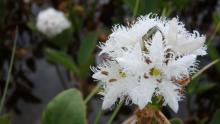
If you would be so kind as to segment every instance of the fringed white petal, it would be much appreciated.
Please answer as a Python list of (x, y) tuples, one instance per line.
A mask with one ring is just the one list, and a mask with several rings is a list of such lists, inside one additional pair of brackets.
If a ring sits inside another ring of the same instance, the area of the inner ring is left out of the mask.
[(120, 65), (126, 70), (124, 71), (129, 71), (135, 74), (139, 73), (140, 75), (140, 71), (144, 69), (144, 67), (146, 67), (144, 62), (142, 53), (140, 44), (138, 43), (136, 43), (136, 44), (132, 50), (125, 53), (124, 52), (124, 56), (122, 57), (116, 58), (116, 60), (119, 64)]
[(116, 102), (118, 98), (122, 100), (123, 99), (127, 98), (127, 96), (129, 97), (128, 95), (131, 89), (132, 89), (136, 86), (135, 81), (133, 78), (126, 78), (122, 80), (121, 80), (110, 85), (106, 85), (105, 89), (104, 90), (104, 94), (103, 92), (104, 98), (102, 108), (105, 109), (109, 108)]
[(196, 65), (195, 67), (196, 59), (196, 55), (185, 55), (187, 56), (183, 56), (183, 57), (176, 60), (174, 60), (170, 63), (164, 68), (164, 71), (168, 78), (169, 79), (173, 78), (171, 77), (182, 78), (182, 76), (189, 76), (190, 74), (190, 72), (192, 72), (196, 71)]
[(103, 110), (110, 108), (111, 108), (112, 105), (114, 105), (118, 97), (119, 98), (120, 97), (122, 92), (121, 89), (117, 89), (120, 87), (111, 87), (113, 88), (109, 88), (111, 89), (107, 92), (106, 93), (103, 100), (102, 109), (105, 109)]
[[(182, 53), (183, 54), (189, 54), (198, 49), (204, 46), (205, 38), (204, 36), (200, 37), (187, 39), (184, 40), (186, 41), (180, 41), (178, 47), (177, 46), (178, 51)], [(202, 53), (204, 52), (200, 53), (202, 55), (205, 53)]]
[(153, 37), (152, 42), (149, 48), (149, 56), (152, 62), (155, 63), (162, 63), (162, 62), (164, 58), (164, 48), (162, 39), (162, 35), (161, 34), (158, 30), (155, 35)]
[(207, 54), (207, 46), (205, 44), (204, 46), (198, 49), (191, 53), (198, 56), (203, 56)]
[(143, 80), (142, 78), (142, 80), (138, 86), (132, 89), (130, 93), (130, 97), (133, 103), (139, 106), (140, 109), (143, 109), (147, 104), (151, 102), (151, 98), (152, 98), (154, 91), (155, 93), (155, 88), (157, 87), (156, 82), (155, 80), (150, 80), (152, 79), (147, 80)]
[(178, 27), (178, 23), (177, 18), (173, 18), (170, 22), (170, 25), (167, 36), (168, 40), (167, 38), (168, 41), (167, 41), (169, 45), (174, 46), (178, 45), (177, 44), (177, 39)]
[(165, 104), (164, 105), (168, 104), (170, 108), (173, 108), (171, 109), (175, 112), (177, 112), (179, 107), (178, 102), (179, 101), (181, 100), (181, 97), (179, 93), (179, 87), (174, 84), (173, 83), (168, 81), (165, 81), (163, 82), (158, 85), (159, 89), (159, 94), (163, 96), (165, 101)]

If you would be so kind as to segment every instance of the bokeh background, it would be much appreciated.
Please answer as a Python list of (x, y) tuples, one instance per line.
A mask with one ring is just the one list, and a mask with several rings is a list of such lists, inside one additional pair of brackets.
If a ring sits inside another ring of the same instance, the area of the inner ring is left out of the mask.
[[(186, 28), (191, 31), (194, 29), (207, 36), (208, 55), (200, 58), (200, 69), (220, 57), (220, 0), (140, 0), (137, 10), (134, 15), (136, 0), (0, 0), (0, 96), (2, 96), (5, 85), (10, 60), (13, 48), (13, 42), (16, 40), (15, 60), (13, 65), (12, 74), (4, 108), (2, 115), (9, 114), (11, 119), (11, 124), (40, 124), (42, 113), (51, 99), (62, 91), (73, 87), (79, 89), (85, 98), (89, 94), (96, 85), (91, 76), (90, 66), (100, 63), (106, 57), (97, 55), (99, 42), (105, 42), (107, 39), (113, 25), (118, 24), (126, 25), (138, 16), (147, 14), (152, 12), (169, 18), (178, 16), (181, 21), (185, 23)], [(186, 97), (180, 104), (180, 109), (178, 113), (173, 113), (168, 107), (164, 107), (163, 111), (168, 118), (180, 118), (185, 124), (220, 124), (220, 108), (220, 63), (216, 63), (195, 79), (186, 87)], [(54, 39), (49, 39), (37, 30), (36, 25), (36, 20), (38, 13), (48, 7), (52, 7), (65, 13), (65, 14), (72, 24), (71, 31), (67, 36), (65, 31)], [(101, 96), (97, 95), (87, 103), (87, 116), (89, 124), (93, 124), (95, 119), (96, 114), (100, 111), (102, 101)], [(134, 106), (123, 106), (113, 123), (117, 124), (121, 123), (131, 115), (135, 108)], [(99, 124), (105, 124), (107, 119), (112, 115), (112, 110), (103, 111)]]

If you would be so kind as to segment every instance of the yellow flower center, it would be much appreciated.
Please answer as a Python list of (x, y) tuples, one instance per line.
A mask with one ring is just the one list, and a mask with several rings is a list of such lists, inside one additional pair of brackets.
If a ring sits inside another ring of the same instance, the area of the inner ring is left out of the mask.
[(124, 72), (121, 70), (119, 70), (119, 75), (121, 78), (125, 78), (126, 76), (125, 72)]
[(161, 71), (158, 69), (154, 67), (155, 68), (151, 68), (149, 74), (152, 76), (157, 77), (161, 76)]

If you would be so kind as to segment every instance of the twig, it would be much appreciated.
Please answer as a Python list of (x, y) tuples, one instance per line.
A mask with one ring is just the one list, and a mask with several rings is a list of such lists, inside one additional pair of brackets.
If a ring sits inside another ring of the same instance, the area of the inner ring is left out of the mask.
[(9, 68), (7, 76), (6, 83), (3, 94), (0, 105), (0, 115), (2, 111), (3, 110), (3, 106), (4, 106), (7, 93), (10, 81), (12, 69), (13, 67), (15, 55), (16, 47), (17, 40), (18, 34), (18, 29), (16, 26), (15, 38), (13, 44), (13, 48), (11, 57), (10, 62)]
[(86, 105), (90, 99), (97, 93), (100, 87), (98, 84), (92, 91), (85, 99), (84, 101)]
[(95, 119), (94, 124), (98, 124), (101, 117), (103, 111), (102, 110), (101, 108), (96, 115)]
[(124, 102), (122, 101), (120, 101), (113, 113), (109, 120), (107, 124), (112, 124), (112, 122), (116, 116), (118, 112), (122, 106)]
[(206, 70), (218, 62), (219, 62), (219, 59), (217, 59), (213, 61), (204, 67), (198, 72), (194, 75), (193, 74), (192, 79), (194, 79), (201, 74)]

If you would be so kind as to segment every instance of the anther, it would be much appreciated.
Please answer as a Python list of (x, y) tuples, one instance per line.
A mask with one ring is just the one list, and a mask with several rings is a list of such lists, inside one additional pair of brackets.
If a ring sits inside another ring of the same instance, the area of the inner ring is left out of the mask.
[(108, 76), (106, 75), (110, 74), (106, 71), (101, 71), (101, 74)]
[(113, 78), (114, 79), (110, 79), (109, 81), (110, 83), (113, 82), (117, 81), (117, 80)]

